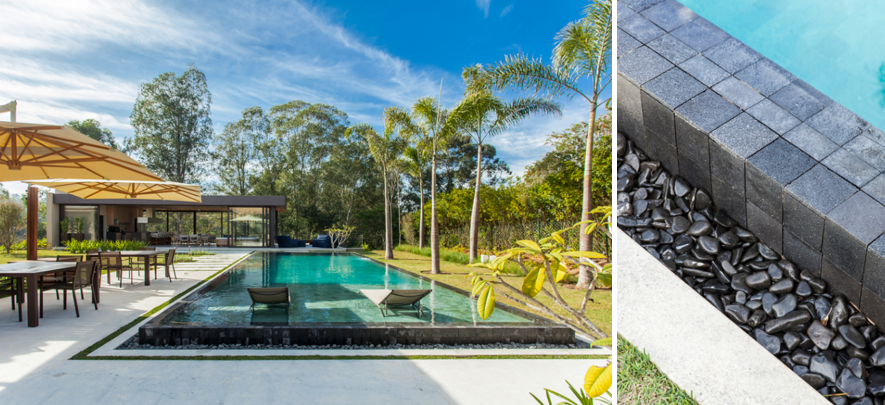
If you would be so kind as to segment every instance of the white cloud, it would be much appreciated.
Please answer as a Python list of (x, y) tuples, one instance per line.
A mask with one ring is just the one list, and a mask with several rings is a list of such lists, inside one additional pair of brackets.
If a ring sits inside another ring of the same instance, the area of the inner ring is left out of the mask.
[(476, 6), (484, 12), (484, 17), (488, 17), (491, 0), (476, 0)]
[(499, 16), (499, 17), (503, 17), (509, 13), (513, 8), (513, 6), (514, 5), (510, 4), (503, 9)]

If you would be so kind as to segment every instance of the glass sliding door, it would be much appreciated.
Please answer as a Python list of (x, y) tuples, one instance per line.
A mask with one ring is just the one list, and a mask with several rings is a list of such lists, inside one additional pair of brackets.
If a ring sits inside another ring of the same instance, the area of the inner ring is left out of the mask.
[(231, 207), (229, 210), (229, 221), (230, 233), (232, 236), (232, 246), (255, 247), (261, 247), (270, 246), (270, 209), (266, 207)]

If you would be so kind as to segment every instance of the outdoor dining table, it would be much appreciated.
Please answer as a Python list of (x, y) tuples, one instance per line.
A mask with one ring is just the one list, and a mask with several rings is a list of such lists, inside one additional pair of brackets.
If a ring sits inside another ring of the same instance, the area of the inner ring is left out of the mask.
[[(159, 255), (164, 255), (168, 252), (165, 250), (160, 251), (155, 250), (153, 251), (120, 251), (121, 257), (126, 258), (146, 258), (145, 263), (146, 263), (145, 274), (145, 286), (150, 286), (150, 271), (147, 270), (151, 268), (152, 263), (156, 264)], [(86, 255), (86, 260), (99, 260), (99, 255), (95, 253), (91, 253)]]
[[(27, 285), (27, 303), (28, 327), (35, 327), (39, 326), (39, 312), (38, 301), (39, 297), (38, 282), (38, 277), (41, 276), (63, 271), (75, 270), (77, 262), (54, 262), (32, 261), (22, 261), (20, 262), (4, 264), (0, 265), (0, 276), (20, 279), (17, 285), (17, 301), (19, 305), (23, 305), (25, 301), (25, 293), (23, 285), (21, 281), (26, 279)], [(93, 290), (96, 291), (96, 303), (98, 300), (98, 293), (100, 285), (99, 276), (93, 278)]]

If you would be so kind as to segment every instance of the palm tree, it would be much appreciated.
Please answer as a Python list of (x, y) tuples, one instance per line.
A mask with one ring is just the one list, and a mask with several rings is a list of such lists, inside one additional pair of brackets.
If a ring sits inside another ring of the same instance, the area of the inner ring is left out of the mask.
[(345, 132), (345, 136), (349, 139), (354, 136), (359, 136), (366, 142), (373, 157), (382, 173), (384, 189), (385, 217), (385, 259), (393, 259), (393, 245), (390, 189), (390, 184), (396, 175), (396, 161), (408, 144), (409, 139), (407, 134), (395, 130), (391, 127), (385, 125), (384, 134), (379, 134), (368, 124), (362, 123), (348, 128)]
[[(613, 30), (611, 0), (596, 0), (585, 7), (583, 19), (568, 24), (558, 33), (551, 66), (544, 65), (538, 60), (519, 55), (505, 57), (505, 61), (488, 68), (489, 79), (493, 87), (500, 89), (514, 87), (553, 97), (566, 96), (570, 99), (577, 95), (589, 102), (590, 111), (589, 128), (586, 140), (582, 212), (584, 221), (590, 220), (590, 212), (595, 208), (592, 193), (592, 166), (593, 146), (596, 124), (596, 114), (601, 94), (611, 83), (610, 68)], [(585, 232), (587, 225), (586, 221), (581, 227), (580, 251), (589, 251), (592, 247), (592, 236)], [(588, 288), (591, 281), (590, 269), (582, 265), (578, 283), (579, 288)], [(579, 90), (578, 81), (587, 78), (590, 82), (590, 92)]]
[(431, 233), (430, 237), (431, 253), (431, 274), (440, 274), (440, 246), (437, 213), (437, 159), (439, 150), (444, 149), (455, 132), (454, 122), (446, 109), (441, 108), (437, 99), (433, 97), (424, 97), (418, 99), (413, 105), (410, 111), (400, 108), (392, 108), (385, 110), (384, 119), (385, 127), (395, 127), (400, 131), (421, 139), (429, 145), (431, 165)]
[(493, 94), (488, 75), (482, 64), (464, 68), (463, 75), (467, 88), (464, 99), (453, 109), (452, 116), (477, 145), (477, 162), (474, 199), (472, 210), (470, 232), (469, 261), (474, 262), (478, 255), (478, 233), (480, 210), (480, 195), (482, 172), (482, 154), (484, 142), (525, 118), (535, 113), (557, 114), (561, 113), (558, 105), (552, 101), (530, 97), (526, 98), (521, 98), (508, 102)]
[(418, 245), (419, 249), (423, 249), (425, 237), (424, 214), (424, 190), (423, 175), (426, 169), (430, 152), (426, 142), (422, 140), (413, 140), (413, 145), (407, 148), (404, 153), (404, 161), (402, 165), (405, 171), (414, 177), (418, 179), (420, 204), (419, 207), (419, 238)]

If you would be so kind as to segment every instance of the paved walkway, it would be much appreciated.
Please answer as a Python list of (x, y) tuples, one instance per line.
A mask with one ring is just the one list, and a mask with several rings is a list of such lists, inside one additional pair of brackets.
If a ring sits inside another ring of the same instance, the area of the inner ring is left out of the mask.
[[(98, 403), (227, 404), (245, 404), (340, 403), (505, 404), (534, 403), (528, 392), (541, 396), (544, 387), (568, 393), (564, 379), (580, 385), (588, 366), (606, 364), (603, 360), (300, 360), (197, 361), (139, 360), (69, 360), (72, 356), (113, 332), (145, 312), (164, 302), (210, 275), (207, 271), (190, 270), (177, 266), (179, 280), (170, 283), (162, 277), (149, 286), (124, 282), (123, 288), (104, 286), (98, 312), (87, 304), (81, 305), (81, 317), (76, 319), (72, 307), (65, 311), (49, 292), (45, 298), (45, 316), (37, 329), (17, 321), (17, 313), (9, 309), (8, 299), (0, 300), (0, 404), (94, 404)], [(247, 252), (202, 257), (197, 263), (215, 262), (211, 269), (218, 270)]]

